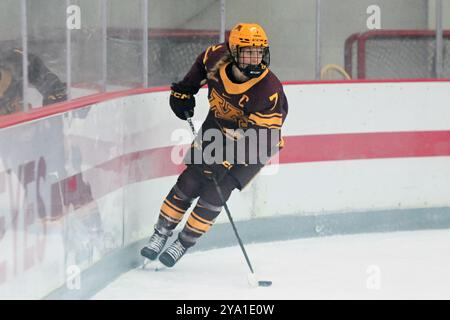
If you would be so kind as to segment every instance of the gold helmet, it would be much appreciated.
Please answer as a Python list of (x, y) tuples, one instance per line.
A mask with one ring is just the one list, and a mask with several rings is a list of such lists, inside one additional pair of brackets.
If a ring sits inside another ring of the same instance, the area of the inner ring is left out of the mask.
[[(247, 77), (252, 78), (257, 77), (263, 73), (270, 63), (270, 56), (268, 38), (264, 30), (260, 25), (252, 23), (239, 23), (233, 27), (230, 33), (228, 41), (229, 50), (233, 58), (235, 63), (238, 67)], [(261, 61), (257, 65), (251, 64), (243, 65), (240, 58), (242, 54), (241, 49), (246, 47), (262, 47), (263, 49)]]

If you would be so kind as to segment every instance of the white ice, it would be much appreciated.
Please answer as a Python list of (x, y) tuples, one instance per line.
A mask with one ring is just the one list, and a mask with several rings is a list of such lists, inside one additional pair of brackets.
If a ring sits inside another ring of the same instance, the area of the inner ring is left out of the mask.
[(157, 271), (152, 270), (134, 269), (121, 276), (93, 297), (95, 299), (130, 299), (175, 300), (192, 299), (197, 300), (236, 299), (240, 300), (281, 299), (450, 299), (450, 230), (419, 231), (335, 236), (256, 244), (247, 244), (246, 248), (259, 279), (273, 281), (273, 286), (252, 288), (247, 283), (248, 268), (239, 247), (224, 248), (186, 254), (174, 268)]

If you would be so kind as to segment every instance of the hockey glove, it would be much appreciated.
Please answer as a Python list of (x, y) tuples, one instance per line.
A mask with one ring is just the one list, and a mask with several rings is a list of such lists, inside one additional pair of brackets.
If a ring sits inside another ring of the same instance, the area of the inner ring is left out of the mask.
[(182, 120), (187, 120), (185, 113), (186, 111), (188, 114), (190, 118), (194, 115), (195, 99), (193, 94), (180, 89), (177, 85), (173, 85), (171, 89), (172, 89), (170, 96), (170, 106), (175, 115)]

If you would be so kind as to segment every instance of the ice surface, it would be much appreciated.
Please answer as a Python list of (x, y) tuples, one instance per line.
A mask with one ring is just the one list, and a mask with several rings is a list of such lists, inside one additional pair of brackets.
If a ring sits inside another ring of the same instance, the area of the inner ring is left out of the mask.
[(188, 254), (173, 268), (158, 271), (135, 269), (124, 274), (95, 295), (93, 299), (137, 299), (166, 300), (203, 299), (207, 300), (224, 299), (274, 299), (450, 299), (450, 230), (419, 231), (335, 236), (246, 245), (249, 256), (260, 280), (273, 280), (273, 286), (266, 288), (251, 288), (247, 282), (248, 268), (239, 247), (224, 248)]

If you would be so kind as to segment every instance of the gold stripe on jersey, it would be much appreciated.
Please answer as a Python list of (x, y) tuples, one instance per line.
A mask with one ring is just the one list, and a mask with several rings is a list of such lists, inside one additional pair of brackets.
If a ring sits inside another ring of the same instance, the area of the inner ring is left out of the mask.
[(204, 55), (203, 59), (203, 63), (205, 66), (207, 59), (208, 61), (208, 55), (210, 51), (214, 52), (222, 47), (222, 45), (213, 46), (215, 45), (208, 47)]
[(272, 129), (280, 129), (282, 125), (282, 115), (278, 113), (268, 115), (264, 115), (259, 113), (254, 113), (256, 114), (250, 114), (249, 119), (250, 122), (259, 126), (266, 127)]
[(253, 78), (241, 84), (233, 83), (228, 77), (225, 70), (229, 63), (226, 64), (220, 68), (220, 77), (223, 83), (225, 90), (228, 94), (241, 94), (245, 92), (251, 88), (253, 86), (259, 82), (268, 74), (269, 70), (270, 69), (266, 69), (259, 77), (255, 78)]
[(262, 118), (269, 118), (278, 117), (282, 118), (282, 114), (280, 113), (264, 114), (259, 112), (255, 112), (256, 115)]
[(214, 46), (215, 45), (211, 46), (211, 48), (212, 52), (213, 52), (221, 48), (223, 46), (221, 45), (216, 45)]
[(211, 45), (210, 47), (208, 47), (204, 55), (203, 61), (203, 65), (205, 65), (208, 58), (208, 54), (210, 50), (212, 47)]

